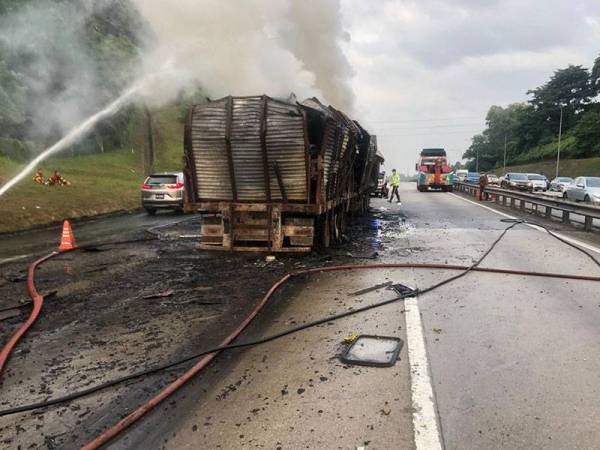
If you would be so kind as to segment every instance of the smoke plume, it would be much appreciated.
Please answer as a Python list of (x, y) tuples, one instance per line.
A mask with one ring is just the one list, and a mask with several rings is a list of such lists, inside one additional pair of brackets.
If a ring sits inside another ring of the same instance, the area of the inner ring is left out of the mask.
[(145, 63), (147, 72), (165, 63), (173, 69), (161, 89), (153, 89), (151, 98), (158, 101), (173, 95), (180, 89), (197, 82), (210, 97), (216, 98), (227, 95), (246, 95), (266, 93), (278, 97), (287, 97), (292, 90), (299, 98), (316, 95), (337, 107), (351, 112), (355, 100), (349, 83), (353, 74), (351, 67), (340, 47), (340, 43), (350, 38), (341, 25), (340, 0), (250, 0), (230, 2), (218, 0), (179, 0), (166, 6), (162, 0), (133, 0), (152, 29), (155, 36), (148, 42)]
[[(126, 11), (123, 0), (90, 0), (68, 1), (38, 0), (27, 2), (2, 12), (0, 16), (0, 59), (8, 64), (26, 96), (25, 115), (21, 127), (28, 131), (20, 138), (43, 142), (62, 136), (84, 119), (97, 111), (115, 98), (125, 86), (133, 82), (131, 69), (135, 62), (135, 49), (118, 49), (119, 42), (95, 39), (90, 27), (95, 26), (92, 20), (95, 14), (99, 16), (109, 10), (117, 11), (117, 15)], [(103, 56), (110, 57), (111, 61), (103, 60)], [(119, 23), (108, 25), (117, 28)], [(107, 48), (111, 44), (114, 48)]]
[[(199, 87), (209, 96), (268, 94), (285, 99), (293, 92), (299, 98), (316, 96), (352, 114), (354, 99), (350, 84), (353, 72), (339, 44), (350, 37), (343, 29), (340, 20), (340, 0), (253, 0), (235, 1), (209, 0), (180, 0), (167, 4), (161, 0), (72, 0), (68, 1), (34, 0), (9, 14), (0, 9), (0, 75), (11, 78), (13, 84), (20, 83), (27, 96), (15, 96), (7, 111), (26, 97), (24, 114), (11, 113), (11, 127), (18, 131), (16, 137), (40, 142), (62, 136), (56, 143), (42, 152), (0, 189), (0, 197), (22, 179), (47, 157), (65, 150), (85, 138), (96, 127), (137, 98), (148, 104), (159, 106), (174, 99), (184, 91), (196, 91)], [(137, 13), (128, 7), (135, 4), (148, 26), (136, 22)], [(141, 53), (137, 54), (137, 44), (144, 42)], [(5, 59), (14, 69), (6, 71)], [(102, 35), (96, 32), (103, 28), (110, 31)]]

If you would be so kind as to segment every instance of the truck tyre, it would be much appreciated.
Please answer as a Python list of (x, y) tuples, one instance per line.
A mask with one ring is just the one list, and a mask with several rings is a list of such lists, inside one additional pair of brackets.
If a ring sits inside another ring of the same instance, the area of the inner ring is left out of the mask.
[(319, 246), (325, 249), (329, 248), (331, 242), (330, 225), (328, 218), (329, 214), (325, 213), (318, 217), (317, 222), (317, 235), (319, 239)]
[(153, 216), (156, 214), (156, 209), (150, 208), (146, 208), (146, 211), (148, 215)]

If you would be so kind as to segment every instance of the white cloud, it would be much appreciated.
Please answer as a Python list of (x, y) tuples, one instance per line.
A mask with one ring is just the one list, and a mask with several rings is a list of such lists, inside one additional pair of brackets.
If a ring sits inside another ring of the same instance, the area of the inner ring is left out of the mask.
[(379, 135), (381, 149), (387, 158), (387, 168), (396, 167), (405, 172), (413, 166), (420, 148), (427, 146), (442, 146), (448, 149), (452, 159), (457, 160), (468, 146), (473, 134), (483, 129), (485, 115), (489, 106), (527, 100), (526, 91), (544, 83), (556, 69), (572, 64), (591, 65), (600, 52), (600, 3), (595, 0), (533, 0), (526, 2), (519, 0), (407, 0), (368, 2), (361, 0), (342, 0), (344, 26), (352, 36), (351, 43), (345, 45), (344, 50), (356, 73), (353, 84), (357, 99), (356, 109), (363, 122)]

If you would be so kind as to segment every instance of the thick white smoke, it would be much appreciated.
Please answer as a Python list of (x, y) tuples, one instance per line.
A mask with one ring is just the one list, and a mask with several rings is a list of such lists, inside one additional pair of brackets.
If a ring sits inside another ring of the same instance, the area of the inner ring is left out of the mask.
[[(200, 88), (210, 97), (265, 94), (286, 99), (292, 91), (299, 98), (316, 96), (348, 112), (353, 113), (354, 96), (350, 84), (353, 72), (339, 44), (349, 38), (341, 26), (340, 0), (180, 0), (167, 4), (162, 0), (133, 0), (150, 26), (153, 36), (148, 37), (141, 65), (129, 87), (110, 104), (95, 88), (94, 67), (98, 62), (90, 59), (77, 38), (86, 18), (95, 10), (121, 4), (124, 0), (82, 0), (77, 9), (46, 0), (39, 3), (0, 20), (0, 42), (11, 51), (30, 49), (36, 63), (28, 84), (37, 93), (36, 128), (41, 137), (57, 127), (63, 138), (39, 155), (15, 177), (0, 188), (0, 196), (31, 172), (37, 164), (50, 155), (61, 152), (84, 137), (102, 120), (108, 118), (137, 97), (148, 103), (158, 106), (175, 99), (182, 91)], [(50, 76), (61, 69), (70, 75), (62, 81), (67, 89), (56, 89), (54, 78)], [(60, 20), (52, 20), (56, 8), (63, 8)], [(119, 70), (115, 64), (102, 66), (106, 70)]]
[(69, 5), (45, 0), (41, 0), (35, 4), (27, 4), (13, 13), (0, 16), (0, 45), (8, 58), (14, 54), (19, 56), (20, 62), (25, 67), (20, 76), (36, 105), (31, 108), (31, 127), (28, 138), (44, 139), (50, 135), (63, 134), (78, 123), (83, 117), (97, 110), (102, 101), (99, 97), (94, 76), (94, 62), (89, 57), (79, 37), (86, 20), (93, 11), (93, 6), (83, 2), (79, 8), (73, 8)]
[(180, 0), (166, 4), (161, 0), (133, 0), (154, 32), (156, 38), (149, 43), (145, 70), (150, 71), (166, 62), (180, 75), (166, 80), (160, 89), (153, 89), (151, 98), (160, 101), (173, 96), (182, 88), (197, 82), (209, 96), (215, 98), (227, 95), (246, 95), (266, 93), (277, 97), (287, 97), (292, 90), (299, 98), (316, 95), (342, 109), (351, 111), (355, 102), (350, 83), (353, 72), (340, 46), (341, 42), (350, 38), (341, 25), (340, 0), (256, 0), (234, 1), (210, 0)]

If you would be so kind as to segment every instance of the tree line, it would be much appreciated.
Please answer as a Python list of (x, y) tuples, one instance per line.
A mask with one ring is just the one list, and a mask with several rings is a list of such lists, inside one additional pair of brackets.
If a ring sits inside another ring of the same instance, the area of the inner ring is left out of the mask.
[(562, 120), (561, 158), (570, 158), (574, 159), (600, 156), (600, 57), (597, 57), (591, 69), (578, 65), (572, 65), (556, 71), (545, 84), (526, 92), (531, 97), (527, 102), (513, 103), (505, 107), (491, 106), (486, 116), (486, 129), (481, 133), (473, 136), (471, 146), (462, 154), (470, 170), (486, 171), (503, 166), (506, 158), (506, 166), (521, 164), (556, 158), (558, 142), (559, 127)]

